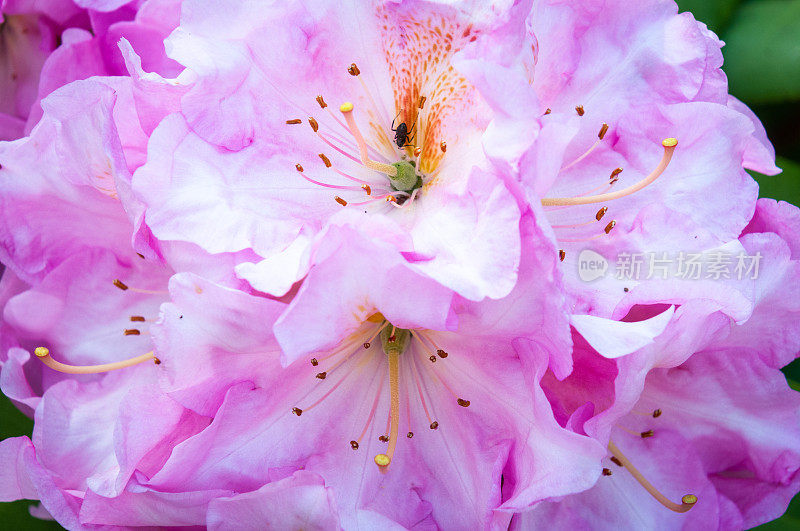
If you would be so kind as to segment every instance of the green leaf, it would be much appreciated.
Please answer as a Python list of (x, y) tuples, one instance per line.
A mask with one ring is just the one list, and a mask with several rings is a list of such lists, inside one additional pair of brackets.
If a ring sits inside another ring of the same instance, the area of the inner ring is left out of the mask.
[(719, 32), (724, 29), (742, 0), (678, 0), (678, 4), (682, 12), (687, 11), (691, 12), (697, 20), (704, 22), (712, 31)]
[(746, 3), (736, 12), (730, 25), (723, 35), (726, 46), (723, 50), (725, 61), (724, 69), (729, 77), (731, 92), (741, 99), (749, 103), (789, 101), (800, 99), (800, 25), (800, 0), (766, 0)]
[(753, 173), (754, 177), (759, 185), (759, 196), (764, 197), (787, 201), (796, 205), (800, 205), (800, 163), (781, 157), (777, 157), (777, 163), (778, 167), (782, 168), (783, 172), (774, 176), (769, 176)]
[(754, 528), (760, 531), (783, 531), (796, 530), (800, 529), (800, 497), (795, 496), (786, 512), (782, 517), (778, 519), (758, 527)]

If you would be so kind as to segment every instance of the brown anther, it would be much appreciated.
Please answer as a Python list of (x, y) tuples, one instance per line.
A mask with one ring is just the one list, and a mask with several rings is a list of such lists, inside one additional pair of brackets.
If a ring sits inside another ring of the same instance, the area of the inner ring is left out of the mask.
[(625, 287), (623, 289), (626, 293), (630, 291), (629, 288)]
[(312, 358), (310, 361), (311, 365), (317, 367), (319, 363), (317, 359), (316, 358)]
[(155, 365), (159, 365), (161, 364), (161, 360), (158, 358), (154, 356), (153, 359)]
[(327, 374), (327, 373), (323, 371), (317, 374), (316, 373), (316, 378), (321, 379), (321, 380), (326, 378)]
[(351, 442), (350, 440), (350, 445), (353, 450), (358, 450), (359, 446), (359, 444), (357, 441), (353, 440)]
[(365, 349), (369, 349), (371, 345), (369, 342), (365, 342), (363, 345), (363, 346)]
[(575, 111), (577, 112), (578, 116), (583, 116), (585, 113), (584, 107), (581, 105), (579, 105), (575, 107)]
[(115, 279), (113, 282), (114, 286), (124, 291), (129, 289), (128, 286), (118, 279)]
[(548, 107), (544, 113), (544, 115), (548, 115), (551, 114), (552, 110), (549, 108)]
[(396, 202), (396, 198), (394, 196), (390, 195), (386, 197), (386, 202)]
[(603, 139), (609, 128), (609, 126), (607, 123), (603, 123), (600, 130), (598, 134), (598, 138), (601, 140)]
[(422, 148), (418, 146), (416, 147), (415, 147), (413, 152), (415, 157), (419, 157), (420, 156), (422, 152)]
[(318, 154), (319, 157), (328, 168), (332, 166), (332, 164), (330, 160), (324, 153), (322, 153)]
[(335, 196), (335, 198), (336, 202), (343, 206), (347, 206), (347, 201), (338, 196)]
[(410, 430), (407, 434), (407, 438), (413, 438), (414, 435), (412, 431), (411, 433)]
[(445, 351), (441, 349), (438, 349), (437, 352), (438, 356), (443, 359), (448, 357), (448, 353)]
[(445, 141), (442, 141), (440, 144), (440, 148), (443, 153), (446, 152), (447, 148), (447, 145)]
[(458, 405), (462, 406), (463, 407), (467, 407), (470, 405), (470, 401), (462, 399), (463, 398), (458, 398), (457, 401)]
[(559, 250), (559, 258), (562, 263), (564, 261), (566, 256), (566, 252), (563, 250)]
[(389, 438), (387, 435), (382, 435), (380, 436), (379, 437), (379, 441), (384, 442), (388, 442)]
[(324, 100), (322, 95), (318, 95), (316, 98), (316, 100), (320, 106), (323, 109), (327, 107), (327, 103)]
[(359, 69), (355, 63), (352, 63), (348, 68), (348, 73), (353, 76), (357, 76), (361, 73)]
[(604, 229), (604, 231), (607, 235), (608, 234), (612, 231), (616, 224), (616, 222), (617, 221), (613, 220), (612, 221), (608, 223)]
[(396, 336), (397, 335), (393, 334), (388, 337), (388, 342), (392, 343), (396, 341)]
[(612, 475), (612, 471), (611, 470), (607, 468), (603, 468), (602, 470), (602, 474), (605, 476), (610, 476)]
[(657, 418), (661, 416), (662, 412), (662, 410), (660, 409), (655, 409), (652, 414), (653, 419), (654, 418)]
[(289, 119), (291, 120), (286, 120), (286, 124), (289, 125), (301, 124), (302, 123), (302, 119)]
[(432, 355), (429, 358), (429, 360), (433, 363), (435, 363), (437, 359), (436, 356)]
[(641, 438), (648, 438), (653, 436), (654, 435), (654, 431), (651, 429), (640, 433)]
[(130, 321), (133, 322), (144, 322), (146, 321), (145, 317), (136, 315), (132, 316), (130, 316)]
[(292, 410), (292, 412), (298, 416), (298, 417), (302, 415), (303, 410), (297, 407), (293, 407)]
[(367, 195), (371, 195), (371, 188), (368, 184), (364, 184), (360, 187), (366, 192)]
[(607, 207), (602, 207), (602, 208), (598, 210), (595, 217), (597, 221), (600, 221), (604, 216), (607, 213), (608, 209)]
[(145, 256), (143, 254), (136, 252), (138, 253), (136, 253), (139, 258), (144, 259), (145, 259)]
[(430, 428), (431, 430), (435, 430), (438, 429), (439, 425), (438, 421), (435, 421), (430, 424)]
[(615, 456), (611, 456), (610, 459), (613, 463), (621, 467), (623, 467), (624, 466), (620, 460), (616, 457)]
[(612, 172), (609, 179), (611, 185), (615, 184), (618, 180), (618, 176), (623, 170), (623, 168), (619, 167), (612, 171)]
[(140, 335), (140, 331), (137, 329), (125, 329), (124, 331), (124, 335), (127, 336), (137, 335), (136, 336)]
[(424, 96), (420, 96), (418, 104), (418, 108), (421, 109), (423, 108), (426, 101), (426, 97)]
[(301, 164), (297, 163), (295, 166), (297, 171), (302, 173), (304, 170), (303, 166)]
[(319, 125), (317, 121), (313, 117), (309, 117), (308, 120), (309, 124), (314, 132), (317, 132), (319, 129)]

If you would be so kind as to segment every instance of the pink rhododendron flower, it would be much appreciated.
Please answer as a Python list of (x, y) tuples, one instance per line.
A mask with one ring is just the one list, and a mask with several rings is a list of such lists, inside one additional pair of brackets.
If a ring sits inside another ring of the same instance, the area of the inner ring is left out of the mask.
[[(217, 288), (194, 277), (178, 275), (171, 284), (174, 305), (164, 306), (164, 320), (153, 333), (168, 379), (167, 393), (200, 414), (215, 416), (208, 429), (178, 445), (163, 469), (145, 485), (159, 491), (225, 489), (250, 492), (299, 469), (320, 475), (335, 501), (335, 511), (344, 527), (418, 524), (470, 528), (507, 524), (510, 514), (545, 498), (582, 490), (597, 478), (600, 446), (557, 426), (537, 382), (548, 365), (563, 363), (552, 358), (569, 355), (565, 313), (553, 301), (559, 299), (549, 272), (555, 259), (536, 245), (538, 231), (529, 226), (530, 250), (522, 257), (526, 273), (508, 299), (476, 303), (461, 299), (451, 302), (452, 293), (424, 277), (389, 245), (376, 246), (352, 228), (344, 227), (329, 232), (306, 279), (287, 310), (283, 304)], [(343, 268), (342, 263), (368, 252), (372, 264), (359, 270)], [(232, 527), (258, 527), (261, 518), (245, 512)], [(249, 322), (265, 323), (258, 335), (241, 328)], [(274, 339), (267, 325), (278, 316)], [(398, 297), (397, 284), (407, 286)], [(500, 491), (501, 473), (506, 483)]]
[[(32, 514), (78, 529), (151, 527), (370, 529), (401, 528), (492, 529), (551, 527), (745, 528), (776, 518), (800, 488), (800, 401), (779, 371), (800, 353), (800, 209), (757, 197), (757, 187), (744, 168), (775, 174), (774, 153), (756, 116), (727, 92), (718, 38), (670, 1), (608, 2), (426, 0), (335, 2), (204, 0), (3, 0), (0, 65), (0, 149), (0, 390), (35, 421), (32, 435), (0, 441), (0, 500), (40, 499)], [(627, 253), (747, 254), (761, 258), (755, 276), (707, 278), (584, 278), (579, 267), (582, 250), (611, 263)]]
[[(516, 528), (528, 530), (545, 522), (566, 527), (580, 522), (591, 527), (629, 527), (656, 521), (667, 527), (749, 528), (779, 517), (800, 487), (800, 400), (777, 368), (796, 357), (800, 347), (797, 335), (798, 300), (789, 294), (785, 303), (769, 298), (776, 290), (795, 289), (800, 278), (800, 258), (779, 235), (797, 219), (798, 209), (766, 200), (759, 205), (758, 224), (741, 238), (746, 250), (767, 256), (755, 287), (760, 298), (748, 321), (737, 325), (713, 301), (689, 302), (677, 310), (668, 325), (646, 346), (625, 357), (609, 359), (608, 346), (576, 337), (575, 370), (563, 383), (549, 377), (543, 386), (562, 423), (608, 444), (609, 454), (603, 477), (590, 491), (545, 504), (517, 518)], [(630, 318), (647, 316), (636, 309)], [(691, 517), (679, 515), (692, 508)]]
[(736, 239), (753, 216), (758, 187), (745, 168), (774, 175), (774, 153), (759, 122), (744, 105), (728, 96), (720, 50), (721, 42), (689, 13), (678, 14), (673, 1), (651, 0), (643, 2), (535, 2), (529, 18), (533, 57), (521, 56), (524, 67), (508, 68), (477, 58), (463, 66), (467, 76), (501, 112), (486, 141), (487, 151), (497, 164), (511, 173), (510, 184), (522, 204), (542, 204), (560, 247), (566, 281), (575, 300), (575, 312), (610, 316), (628, 291), (647, 290), (645, 277), (635, 282), (609, 274), (589, 285), (578, 276), (582, 251), (589, 248), (613, 264), (621, 253), (695, 252), (715, 248)]
[(483, 6), (466, 2), (379, 2), (346, 6), (333, 2), (318, 2), (309, 7), (300, 2), (256, 3), (184, 1), (180, 27), (166, 40), (170, 55), (198, 78), (180, 98), (180, 112), (161, 122), (150, 139), (148, 161), (134, 176), (134, 192), (146, 204), (145, 224), (159, 240), (192, 242), (211, 254), (251, 249), (262, 259), (241, 264), (236, 271), (257, 289), (280, 296), (306, 274), (316, 235), (343, 209), (375, 216), (386, 216), (410, 236), (399, 250), (430, 277), (471, 299), (504, 297), (514, 285), (519, 259), (518, 207), (499, 179), (488, 170), (480, 139), (492, 115), (482, 98), (454, 67), (458, 55), (469, 49), (491, 49), (501, 55), (503, 47), (515, 45), (523, 30), (515, 5)]

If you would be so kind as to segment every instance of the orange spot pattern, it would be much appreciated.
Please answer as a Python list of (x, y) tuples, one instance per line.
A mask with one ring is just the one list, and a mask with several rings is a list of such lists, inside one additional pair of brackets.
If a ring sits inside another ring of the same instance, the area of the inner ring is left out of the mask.
[[(380, 9), (378, 16), (382, 26), (384, 54), (389, 67), (396, 111), (400, 113), (397, 124), (401, 120), (410, 126), (421, 116), (416, 130), (417, 134), (414, 144), (421, 147), (420, 170), (429, 174), (436, 169), (443, 155), (440, 146), (441, 141), (446, 141), (448, 117), (464, 111), (478, 98), (477, 92), (454, 68), (451, 63), (452, 56), (468, 43), (477, 39), (477, 31), (468, 23), (459, 21), (459, 17), (454, 11), (447, 13), (430, 12), (421, 14), (401, 12), (402, 8), (386, 6)], [(425, 96), (426, 100), (422, 110), (417, 107), (421, 96)], [(460, 124), (452, 124), (453, 141)], [(408, 147), (409, 156), (413, 155), (413, 147)]]

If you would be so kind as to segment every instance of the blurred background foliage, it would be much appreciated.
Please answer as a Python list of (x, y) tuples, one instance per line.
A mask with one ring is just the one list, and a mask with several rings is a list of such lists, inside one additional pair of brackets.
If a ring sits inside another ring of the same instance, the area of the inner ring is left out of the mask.
[[(706, 23), (726, 44), (723, 50), (725, 62), (724, 69), (729, 79), (731, 93), (746, 103), (760, 117), (775, 147), (782, 173), (776, 176), (752, 175), (760, 184), (760, 196), (789, 201), (800, 206), (800, 0), (678, 0), (681, 11), (691, 11), (697, 19)], [(0, 503), (0, 529), (60, 529), (57, 524), (32, 518), (28, 515), (29, 500), (10, 503)], [(3, 396), (0, 400), (0, 438), (31, 434), (32, 421), (23, 415)], [(800, 496), (797, 496), (782, 518), (758, 528), (762, 530), (800, 530)], [(784, 370), (791, 386), (800, 391), (800, 363), (796, 361)]]

